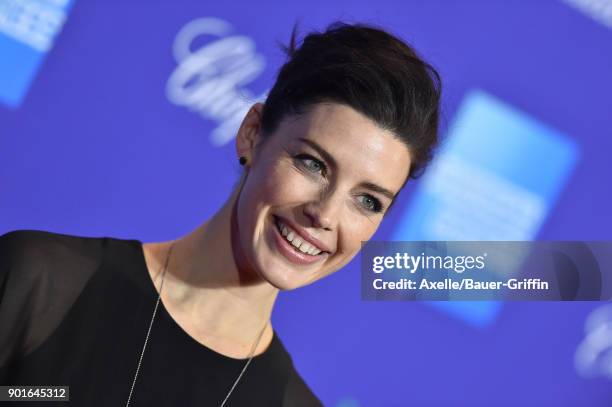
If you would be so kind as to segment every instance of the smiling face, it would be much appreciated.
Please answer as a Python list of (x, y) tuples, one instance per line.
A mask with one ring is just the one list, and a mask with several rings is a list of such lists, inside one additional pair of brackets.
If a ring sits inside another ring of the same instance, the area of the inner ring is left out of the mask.
[(286, 290), (306, 285), (340, 269), (350, 261), (361, 248), (361, 242), (369, 240), (379, 226), (385, 212), (406, 180), (410, 166), (410, 154), (407, 146), (388, 131), (380, 128), (374, 122), (350, 107), (334, 103), (320, 103), (312, 106), (304, 114), (285, 118), (273, 133), (262, 140), (258, 125), (262, 105), (255, 105), (247, 115), (238, 134), (237, 145), (238, 153), (248, 159), (248, 173), (237, 202), (237, 220), (242, 256), (261, 277), (277, 288)]

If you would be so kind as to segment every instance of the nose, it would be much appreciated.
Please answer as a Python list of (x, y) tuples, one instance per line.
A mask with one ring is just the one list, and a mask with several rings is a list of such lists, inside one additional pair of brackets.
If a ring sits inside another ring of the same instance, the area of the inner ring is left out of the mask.
[(323, 196), (304, 205), (303, 211), (305, 215), (310, 221), (313, 227), (320, 228), (330, 231), (334, 230), (338, 217), (338, 211), (340, 204), (334, 196), (327, 195), (327, 197)]

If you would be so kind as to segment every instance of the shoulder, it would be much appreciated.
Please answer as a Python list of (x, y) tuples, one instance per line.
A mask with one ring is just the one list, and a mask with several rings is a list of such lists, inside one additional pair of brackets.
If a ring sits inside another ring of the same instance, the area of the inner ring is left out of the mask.
[(103, 238), (86, 238), (32, 230), (19, 230), (0, 235), (0, 326), (7, 329), (0, 330), (0, 366), (6, 360), (10, 352), (26, 352), (39, 344), (52, 330), (80, 293), (84, 286), (98, 268), (103, 256)]
[(38, 230), (16, 230), (0, 235), (0, 249), (5, 249), (7, 248), (25, 250), (23, 249), (36, 249), (44, 251), (50, 249), (62, 247), (75, 247), (87, 245), (88, 242), (104, 239), (102, 238), (83, 237)]
[(0, 269), (6, 272), (9, 270), (13, 271), (17, 270), (21, 273), (42, 272), (50, 269), (54, 265), (64, 267), (71, 263), (92, 264), (100, 260), (102, 255), (102, 238), (88, 238), (34, 230), (16, 230), (0, 236)]
[(50, 301), (54, 298), (61, 298), (70, 291), (68, 287), (75, 287), (83, 284), (94, 272), (102, 261), (103, 253), (104, 239), (73, 236), (41, 231), (27, 230), (19, 230), (0, 235), (0, 303), (5, 305), (9, 302), (16, 307), (18, 302), (24, 303), (44, 305), (40, 302), (33, 302), (32, 299), (46, 298)]
[(282, 406), (290, 407), (322, 407), (323, 405), (306, 383), (294, 366), (292, 359), (282, 342), (275, 332), (275, 338), (272, 344), (278, 349), (277, 352), (283, 354), (286, 364), (288, 370), (287, 375), (287, 379)]

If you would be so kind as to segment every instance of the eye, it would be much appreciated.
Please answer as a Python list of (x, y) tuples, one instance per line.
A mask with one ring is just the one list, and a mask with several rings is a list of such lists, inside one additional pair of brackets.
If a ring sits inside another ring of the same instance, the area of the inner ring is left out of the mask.
[(360, 200), (363, 207), (367, 210), (373, 212), (378, 213), (382, 211), (382, 205), (379, 200), (370, 195), (362, 195), (361, 197), (360, 195)]
[(296, 156), (301, 166), (305, 167), (309, 172), (316, 173), (324, 173), (326, 169), (325, 164), (321, 161), (308, 154), (301, 154)]

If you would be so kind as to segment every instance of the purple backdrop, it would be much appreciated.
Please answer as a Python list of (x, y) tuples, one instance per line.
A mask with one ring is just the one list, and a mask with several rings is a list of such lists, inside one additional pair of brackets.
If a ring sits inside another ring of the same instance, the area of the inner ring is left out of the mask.
[[(293, 23), (300, 18), (302, 30), (321, 29), (335, 19), (381, 24), (410, 42), (440, 71), (444, 81), (444, 107), (446, 122), (451, 123), (466, 94), (478, 88), (568, 136), (579, 147), (580, 158), (534, 238), (557, 240), (608, 240), (611, 228), (612, 152), (612, 17), (594, 10), (593, 1), (422, 1), (280, 2), (122, 1), (0, 0), (0, 15), (15, 4), (41, 3), (68, 17), (54, 20), (58, 33), (51, 48), (31, 33), (23, 37), (10, 21), (0, 19), (0, 84), (6, 94), (0, 96), (0, 232), (26, 228), (89, 236), (112, 236), (154, 241), (173, 238), (187, 232), (211, 215), (223, 203), (239, 173), (230, 135), (242, 108), (268, 90), (283, 59), (276, 42), (287, 42)], [(608, 375), (602, 367), (586, 375), (575, 362), (578, 349), (585, 344), (585, 320), (602, 303), (505, 303), (489, 325), (477, 327), (456, 316), (421, 303), (377, 303), (360, 301), (358, 258), (350, 266), (315, 285), (280, 295), (273, 321), (302, 375), (326, 405), (337, 407), (430, 405), (511, 406), (608, 406), (612, 404), (612, 350), (608, 349)], [(419, 182), (409, 184), (375, 239), (389, 238), (415, 196)], [(241, 49), (224, 62), (213, 58)]]

